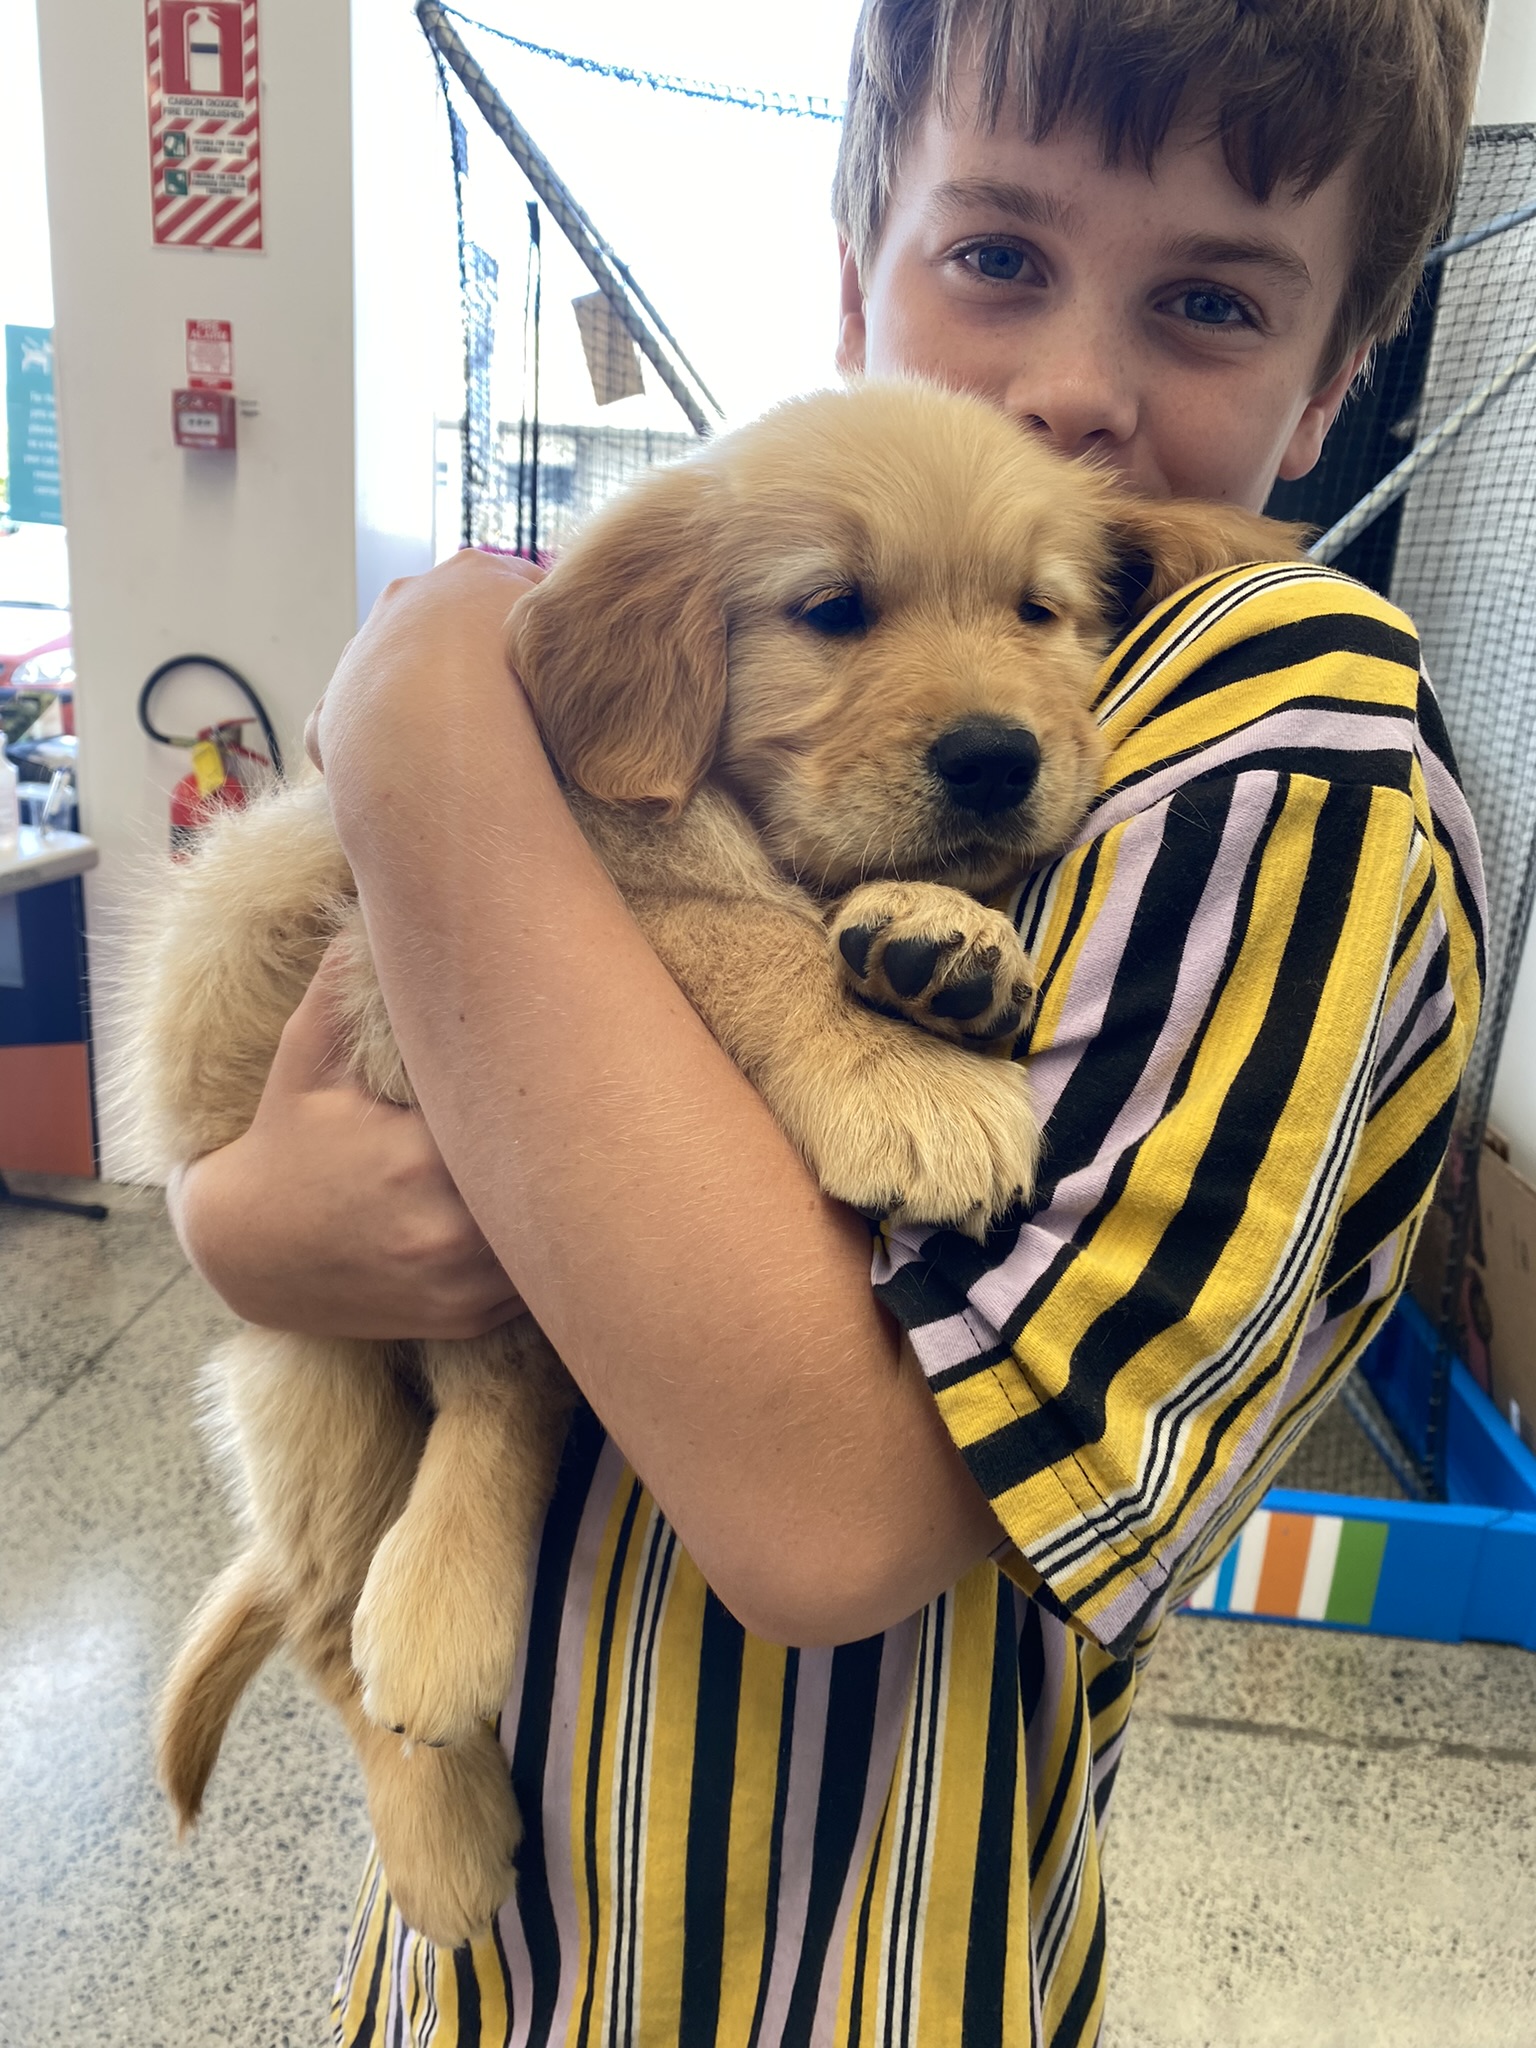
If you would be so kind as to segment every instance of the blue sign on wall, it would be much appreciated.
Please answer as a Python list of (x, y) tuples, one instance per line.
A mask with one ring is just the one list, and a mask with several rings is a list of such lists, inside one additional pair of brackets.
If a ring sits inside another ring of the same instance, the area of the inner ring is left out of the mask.
[(63, 524), (53, 372), (53, 345), (51, 329), (9, 325), (5, 327), (10, 516), (18, 522)]

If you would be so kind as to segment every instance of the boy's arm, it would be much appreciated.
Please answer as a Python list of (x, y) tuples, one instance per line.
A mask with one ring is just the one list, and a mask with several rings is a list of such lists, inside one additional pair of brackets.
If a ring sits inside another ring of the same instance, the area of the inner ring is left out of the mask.
[[(335, 817), (358, 881), (384, 992), (413, 1082), (448, 1166), (484, 1233), (610, 1433), (647, 1483), (718, 1596), (756, 1633), (810, 1645), (870, 1635), (919, 1607), (997, 1545), (1001, 1532), (870, 1290), (868, 1228), (821, 1194), (765, 1109), (662, 969), (578, 831), (549, 772), (529, 711), (501, 665), (501, 624), (515, 586), (491, 558), (463, 554), (428, 576), (391, 588), (350, 650), (326, 700), (320, 731)], [(473, 742), (422, 751), (409, 742), (427, 692), (442, 730)]]

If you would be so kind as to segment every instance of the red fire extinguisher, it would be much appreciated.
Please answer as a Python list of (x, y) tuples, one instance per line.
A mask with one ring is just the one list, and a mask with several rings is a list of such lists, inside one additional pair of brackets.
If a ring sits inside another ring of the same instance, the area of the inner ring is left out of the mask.
[(230, 720), (201, 730), (191, 745), (192, 769), (178, 781), (172, 793), (170, 834), (173, 858), (185, 858), (197, 834), (221, 810), (244, 807), (248, 794), (248, 775), (253, 781), (272, 767), (269, 759), (238, 744), (243, 728), (256, 720)]
[[(270, 777), (283, 777), (282, 753), (265, 707), (248, 682), (236, 670), (217, 658), (192, 654), (175, 657), (156, 668), (140, 690), (138, 718), (143, 729), (158, 742), (191, 750), (192, 769), (177, 782), (171, 798), (170, 835), (173, 858), (185, 858), (199, 833), (219, 812), (244, 806), (252, 792)], [(204, 666), (216, 669), (236, 685), (253, 708), (250, 717), (225, 720), (201, 729), (194, 739), (163, 733), (153, 723), (148, 709), (155, 689), (167, 673), (184, 666)], [(243, 729), (253, 723), (260, 726), (268, 751), (265, 756), (240, 744)]]

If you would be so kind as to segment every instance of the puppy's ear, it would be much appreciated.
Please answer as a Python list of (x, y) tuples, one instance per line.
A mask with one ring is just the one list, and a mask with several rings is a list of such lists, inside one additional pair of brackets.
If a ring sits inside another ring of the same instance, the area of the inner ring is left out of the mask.
[(1302, 559), (1309, 528), (1268, 519), (1239, 508), (1184, 501), (1121, 502), (1110, 519), (1113, 553), (1108, 580), (1110, 622), (1119, 629), (1129, 625), (1175, 591), (1203, 577), (1242, 563)]
[(601, 801), (660, 804), (675, 815), (708, 769), (725, 709), (727, 628), (714, 503), (719, 487), (708, 465), (696, 461), (653, 474), (592, 521), (545, 580), (515, 606), (509, 622), (509, 651), (556, 763), (570, 783)]

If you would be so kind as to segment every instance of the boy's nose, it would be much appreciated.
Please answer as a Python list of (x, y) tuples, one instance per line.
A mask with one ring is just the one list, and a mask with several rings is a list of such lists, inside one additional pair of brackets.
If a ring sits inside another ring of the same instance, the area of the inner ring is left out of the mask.
[(1139, 416), (1135, 396), (1119, 369), (1120, 348), (1112, 338), (1081, 333), (1037, 342), (1009, 385), (1004, 404), (1010, 415), (1070, 458), (1096, 451), (1107, 458), (1134, 437)]

